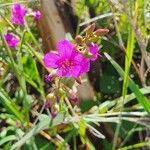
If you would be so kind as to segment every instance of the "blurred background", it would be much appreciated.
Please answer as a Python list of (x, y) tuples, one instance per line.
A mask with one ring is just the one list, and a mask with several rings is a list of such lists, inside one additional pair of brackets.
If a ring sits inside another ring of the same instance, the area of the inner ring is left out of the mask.
[[(5, 19), (10, 17), (10, 9), (13, 2), (18, 2), (28, 7), (29, 11), (38, 9), (41, 13), (41, 20), (35, 23), (28, 17), (28, 22), (31, 30), (38, 42), (42, 48), (43, 54), (51, 50), (55, 49), (56, 43), (60, 40), (65, 38), (72, 40), (78, 35), (84, 35), (87, 27), (92, 23), (96, 23), (96, 28), (109, 29), (109, 33), (101, 37), (97, 42), (100, 46), (100, 56), (96, 62), (92, 62), (90, 72), (83, 77), (87, 80), (83, 84), (78, 86), (79, 101), (78, 103), (81, 113), (91, 114), (98, 109), (100, 113), (119, 113), (122, 104), (118, 103), (122, 95), (123, 78), (105, 56), (104, 53), (109, 54), (116, 63), (124, 70), (125, 66), (125, 56), (130, 43), (131, 31), (134, 35), (132, 62), (128, 76), (137, 84), (139, 89), (143, 89), (148, 99), (150, 99), (150, 88), (149, 90), (150, 82), (150, 0), (38, 0), (30, 0), (24, 1), (20, 0), (0, 0), (0, 12), (3, 16), (0, 16), (0, 28), (4, 31), (9, 27)], [(117, 149), (125, 146), (132, 145), (136, 143), (142, 143), (145, 147), (141, 150), (149, 150), (150, 147), (144, 145), (145, 141), (150, 144), (150, 122), (149, 117), (144, 117), (140, 116), (139, 122), (123, 120), (117, 141)], [(105, 121), (99, 125), (101, 126), (95, 128), (103, 134), (106, 138), (101, 140), (88, 131), (86, 132), (89, 139), (94, 146), (96, 150), (111, 150), (115, 134), (116, 124), (114, 123), (105, 123)], [(0, 142), (1, 149), (7, 150), (7, 146), (12, 143), (7, 142), (3, 145), (1, 142), (4, 136), (9, 135), (16, 132), (14, 128), (8, 123), (5, 115), (0, 115)], [(133, 111), (138, 112), (145, 112), (132, 93), (132, 88), (128, 90), (127, 104), (125, 104), (123, 111), (129, 113)], [(5, 83), (5, 88), (10, 97), (14, 97), (16, 98), (22, 95), (19, 90), (16, 90), (15, 79), (13, 76)], [(51, 149), (55, 149), (53, 144), (49, 143), (38, 135), (35, 141), (39, 150)], [(77, 150), (83, 149), (90, 150), (91, 148), (86, 147), (81, 141), (78, 134), (76, 140)], [(61, 133), (64, 138), (68, 141), (71, 146), (73, 142), (72, 134)], [(0, 62), (4, 59), (4, 49), (1, 41), (0, 46)], [(33, 88), (29, 87), (28, 91), (36, 99), (38, 95)], [(32, 67), (31, 62), (24, 59), (26, 65), (27, 73)], [(43, 79), (46, 72), (41, 69), (39, 63), (38, 69)], [(32, 109), (39, 110), (38, 102), (36, 100), (35, 103), (32, 107)], [(29, 74), (33, 80), (36, 80), (35, 75), (33, 75), (31, 69)], [(49, 88), (51, 85), (44, 84), (44, 89)], [(6, 112), (0, 104), (0, 112)], [(30, 42), (30, 38), (26, 35), (26, 41)], [(134, 147), (129, 147), (124, 150), (130, 149), (134, 149)], [(24, 146), (23, 149), (29, 149), (29, 147)], [(2, 71), (0, 71), (0, 76), (2, 77)], [(70, 149), (74, 149), (72, 145)]]

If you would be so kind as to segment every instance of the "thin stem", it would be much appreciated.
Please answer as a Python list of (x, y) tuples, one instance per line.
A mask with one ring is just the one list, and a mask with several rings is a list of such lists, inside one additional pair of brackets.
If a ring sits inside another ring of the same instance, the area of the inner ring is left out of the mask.
[(0, 30), (0, 35), (4, 43), (9, 56), (12, 64), (12, 68), (15, 73), (17, 78), (22, 90), (23, 90), (24, 96), (24, 102), (23, 100), (25, 115), (26, 113), (27, 120), (29, 120), (28, 108), (27, 105), (28, 107), (27, 96), (26, 85), (25, 80), (23, 75), (22, 77), (23, 72), (22, 74), (23, 70), (23, 67), (21, 62), (18, 63), (19, 66), (18, 67), (14, 60), (11, 49), (9, 47), (6, 41), (5, 42), (5, 38), (2, 36), (2, 32)]
[(32, 33), (29, 27), (27, 22), (25, 22), (25, 27), (28, 32), (30, 35), (33, 41), (36, 45), (41, 53), (43, 54), (43, 51), (42, 51), (40, 46)]
[[(58, 146), (62, 143), (57, 140), (51, 137), (50, 135), (43, 131), (40, 131), (40, 135), (41, 135), (48, 140), (53, 143), (58, 147)], [(28, 126), (33, 127), (33, 124), (31, 123), (28, 124), (30, 125)]]
[(65, 101), (69, 109), (73, 116), (76, 116), (76, 113), (75, 113), (71, 104), (68, 98), (66, 96)]
[(37, 121), (38, 123), (39, 117), (41, 115), (45, 108), (46, 102), (45, 102), (42, 107), (38, 115), (33, 124), (33, 126), (36, 125)]
[(74, 149), (75, 150), (77, 150), (77, 145), (76, 136), (73, 137), (73, 141), (74, 145), (73, 143), (74, 147), (73, 145)]

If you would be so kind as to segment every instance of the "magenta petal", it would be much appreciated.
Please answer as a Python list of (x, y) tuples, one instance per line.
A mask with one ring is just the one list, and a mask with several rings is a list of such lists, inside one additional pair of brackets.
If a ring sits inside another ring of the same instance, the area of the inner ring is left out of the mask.
[(81, 67), (80, 71), (79, 76), (84, 73), (88, 72), (90, 69), (90, 60), (84, 57), (80, 54), (78, 53), (74, 58), (74, 59), (76, 62), (76, 64), (81, 66)]
[(74, 49), (73, 44), (70, 44), (72, 43), (67, 40), (62, 40), (60, 41), (59, 41), (57, 45), (57, 49), (61, 57), (71, 57), (72, 53)]
[(58, 76), (63, 77), (70, 77), (71, 76), (69, 72), (69, 70), (66, 70), (62, 68), (58, 68), (57, 73)]
[(23, 6), (18, 3), (17, 3), (13, 5), (12, 8), (12, 15), (14, 15), (20, 17), (24, 17), (26, 15), (27, 11), (24, 7), (25, 6)]
[(88, 72), (90, 69), (90, 61), (86, 59), (85, 59), (82, 64), (81, 67), (80, 75), (81, 74)]
[(74, 55), (74, 58), (73, 58), (75, 62), (78, 62), (76, 63), (80, 65), (83, 61), (85, 59), (80, 53), (76, 53), (78, 54)]
[(98, 56), (98, 52), (99, 48), (97, 44), (92, 44), (88, 46), (89, 50), (93, 55), (91, 59), (93, 61), (95, 61), (96, 60)]
[(21, 5), (17, 3), (12, 6), (11, 15), (12, 15), (11, 20), (12, 23), (18, 25), (24, 25), (24, 18), (27, 12), (28, 11), (24, 8), (25, 7)]
[(76, 65), (76, 67), (75, 65), (71, 71), (71, 75), (76, 78), (80, 76), (81, 72), (81, 68), (82, 69), (80, 65)]
[(57, 63), (56, 62), (58, 61), (59, 57), (57, 54), (51, 52), (47, 53), (44, 57), (43, 62), (44, 60), (44, 65), (49, 68), (57, 68)]
[(41, 17), (41, 12), (39, 11), (35, 11), (33, 14), (35, 21), (39, 21)]
[(10, 48), (16, 48), (17, 44), (18, 46), (19, 41), (13, 34), (9, 33), (8, 33), (5, 35), (4, 36), (7, 43)]

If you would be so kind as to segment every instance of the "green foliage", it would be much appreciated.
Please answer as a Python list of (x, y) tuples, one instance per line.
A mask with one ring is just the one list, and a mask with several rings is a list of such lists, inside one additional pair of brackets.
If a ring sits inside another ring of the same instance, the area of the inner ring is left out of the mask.
[[(149, 114), (150, 112), (150, 103), (148, 99), (142, 94), (137, 86), (134, 82), (133, 80), (128, 77), (129, 87), (134, 93), (135, 94), (138, 101)], [(112, 64), (118, 73), (123, 77), (124, 76), (124, 72), (120, 66), (106, 53), (105, 54), (105, 55)]]
[(118, 79), (114, 76), (106, 74), (102, 74), (104, 75), (99, 79), (101, 79), (100, 86), (101, 91), (104, 93), (112, 94), (117, 92), (118, 94), (120, 91), (120, 86), (118, 82)]
[[(149, 132), (149, 123), (150, 103), (149, 99), (150, 89), (149, 67), (146, 61), (149, 60), (149, 54), (150, 44), (149, 39), (150, 19), (149, 15), (150, 5), (147, 0), (114, 1), (104, 0), (77, 0), (73, 7), (78, 18), (77, 33), (84, 35), (83, 26), (85, 27), (92, 22), (96, 22), (97, 28), (107, 28), (111, 31), (97, 41), (101, 45), (100, 52), (101, 55), (97, 63), (101, 63), (96, 68), (92, 67), (96, 75), (97, 79), (95, 81), (95, 76), (90, 76), (92, 83), (96, 82), (99, 88), (93, 86), (94, 92), (94, 100), (81, 100), (78, 105), (74, 104), (70, 99), (66, 99), (69, 93), (64, 93), (64, 89), (59, 89), (58, 93), (61, 91), (62, 95), (57, 94), (57, 100), (52, 98), (47, 102), (51, 103), (44, 103), (47, 99), (46, 95), (53, 91), (56, 85), (60, 86), (60, 82), (52, 83), (44, 83), (44, 75), (52, 71), (43, 67), (43, 49), (39, 40), (40, 36), (37, 29), (36, 23), (33, 22), (32, 17), (27, 17), (25, 26), (20, 28), (13, 25), (10, 21), (10, 8), (13, 2), (12, 0), (1, 0), (0, 4), (0, 92), (0, 146), (5, 150), (10, 150), (21, 149), (28, 150), (32, 149), (37, 150), (56, 150), (71, 149), (76, 150), (82, 147), (92, 150), (96, 150), (99, 146), (106, 150), (116, 149), (116, 145), (120, 150), (137, 149), (147, 146), (149, 148), (150, 143), (145, 139), (149, 138), (147, 132)], [(9, 48), (3, 36), (8, 29), (22, 40), (15, 51)], [(34, 9), (38, 9), (40, 3), (36, 0), (29, 3), (26, 1), (18, 1), (27, 7), (30, 6)], [(54, 110), (59, 112), (56, 117), (51, 113), (51, 109), (49, 105), (59, 99), (59, 105), (55, 105)], [(67, 90), (69, 91), (74, 82), (73, 79), (64, 79), (63, 84), (67, 81), (71, 85)], [(65, 37), (69, 40), (74, 41), (73, 36), (68, 32)], [(141, 47), (138, 38), (141, 36), (144, 43)], [(139, 137), (139, 133), (145, 137), (142, 142)], [(143, 47), (144, 44), (147, 44), (145, 50)], [(67, 1), (63, 3), (69, 4)]]

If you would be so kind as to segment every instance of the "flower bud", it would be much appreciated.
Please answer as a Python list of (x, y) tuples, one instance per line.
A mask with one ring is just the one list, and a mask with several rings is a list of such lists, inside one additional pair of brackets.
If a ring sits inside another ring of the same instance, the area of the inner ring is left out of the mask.
[(37, 11), (33, 12), (34, 19), (35, 21), (39, 21), (41, 17), (41, 12), (40, 11)]
[(55, 112), (51, 112), (51, 116), (53, 120), (57, 115), (59, 113)]
[(61, 95), (64, 95), (65, 93), (65, 91), (61, 88), (59, 88), (59, 91)]
[(51, 114), (52, 118), (55, 118), (57, 115), (60, 109), (58, 104), (54, 104), (53, 106), (52, 104), (51, 110)]
[(72, 92), (70, 95), (70, 99), (71, 101), (76, 103), (78, 101), (78, 97), (76, 92)]
[(87, 27), (86, 33), (87, 35), (92, 33), (95, 29), (96, 25), (94, 22), (92, 25), (91, 23), (91, 25)]
[(49, 93), (46, 97), (46, 99), (47, 101), (52, 100), (56, 99), (55, 98), (55, 95), (53, 93)]
[(79, 84), (81, 84), (81, 79), (79, 78), (75, 78), (75, 81)]
[(95, 35), (89, 39), (89, 42), (92, 43), (96, 43), (99, 39), (99, 37)]
[(47, 109), (51, 107), (51, 105), (52, 105), (50, 100), (47, 100), (45, 103), (45, 107), (44, 105), (45, 109)]
[(82, 45), (83, 40), (82, 36), (78, 35), (75, 37), (75, 39), (76, 43), (80, 45), (81, 43)]
[(93, 33), (97, 36), (102, 36), (109, 32), (109, 30), (107, 29), (99, 29), (97, 30)]
[(52, 76), (49, 74), (50, 75), (45, 75), (44, 78), (45, 82), (48, 83), (52, 80)]
[(60, 109), (58, 104), (55, 104), (52, 106), (52, 110), (56, 112), (57, 111), (58, 113), (59, 109)]
[(1, 60), (0, 62), (0, 79), (4, 77), (6, 70), (6, 66)]

